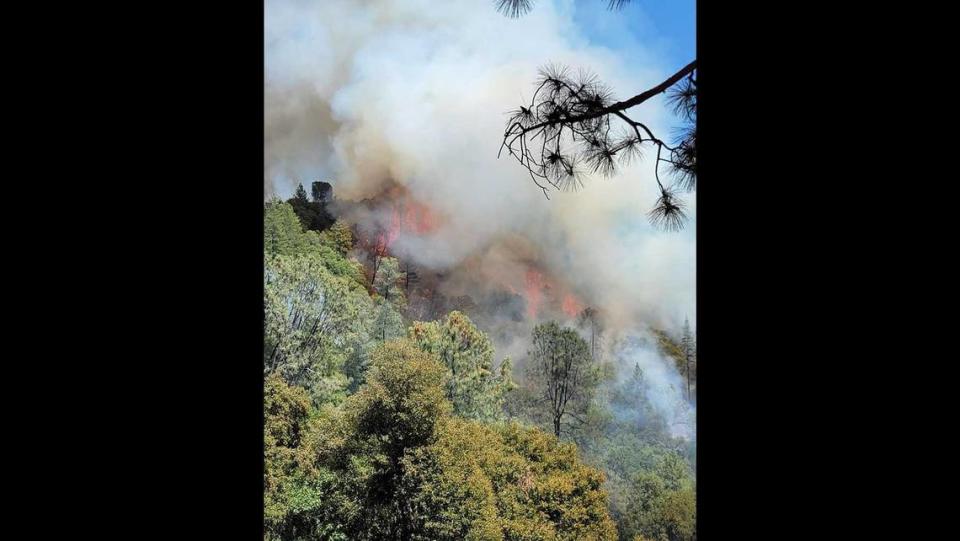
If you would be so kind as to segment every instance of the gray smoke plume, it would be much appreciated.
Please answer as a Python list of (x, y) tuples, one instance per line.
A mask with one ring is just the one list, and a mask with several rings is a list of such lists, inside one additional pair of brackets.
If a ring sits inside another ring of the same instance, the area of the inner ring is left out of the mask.
[[(401, 226), (390, 252), (444, 274), (443, 294), (469, 294), (479, 302), (496, 302), (505, 291), (518, 294), (538, 305), (522, 325), (506, 314), (492, 323), (502, 331), (498, 344), (517, 357), (523, 353), (518, 331), (527, 332), (533, 321), (566, 314), (568, 306), (600, 306), (610, 329), (631, 332), (649, 325), (676, 330), (686, 316), (695, 319), (695, 196), (685, 198), (692, 220), (682, 233), (664, 233), (651, 228), (645, 215), (658, 197), (649, 155), (611, 179), (594, 178), (580, 193), (553, 193), (548, 201), (516, 162), (497, 156), (507, 111), (530, 98), (538, 67), (550, 61), (593, 70), (623, 99), (657, 84), (680, 66), (665, 65), (649, 54), (623, 55), (588, 43), (571, 21), (572, 0), (542, 0), (531, 14), (513, 21), (497, 13), (491, 2), (472, 0), (267, 0), (265, 8), (265, 196), (289, 197), (297, 183), (321, 179), (332, 182), (337, 199), (356, 200), (378, 196), (399, 185), (407, 199), (430, 213), (427, 226)], [(662, 100), (650, 100), (635, 111), (650, 127), (667, 136), (673, 123)], [(383, 207), (364, 219), (397, 222), (396, 211)], [(641, 362), (647, 353), (629, 353)]]
[[(655, 347), (656, 340), (649, 332), (633, 331), (628, 333), (623, 333), (613, 340), (608, 355), (617, 368), (618, 384), (622, 384), (626, 378), (631, 377), (636, 366), (640, 368), (643, 376), (643, 393), (657, 415), (664, 423), (671, 437), (693, 440), (696, 435), (696, 408), (686, 397), (686, 381), (678, 371), (674, 362)], [(619, 412), (614, 409), (614, 415), (636, 415), (636, 412)]]

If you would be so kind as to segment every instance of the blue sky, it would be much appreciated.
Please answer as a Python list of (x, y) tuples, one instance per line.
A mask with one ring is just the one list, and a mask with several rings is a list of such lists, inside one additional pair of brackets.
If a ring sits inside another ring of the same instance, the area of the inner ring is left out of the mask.
[(607, 10), (607, 0), (575, 0), (574, 19), (591, 43), (626, 53), (643, 48), (666, 60), (664, 67), (672, 72), (686, 65), (696, 57), (696, 0), (633, 0), (621, 10)]

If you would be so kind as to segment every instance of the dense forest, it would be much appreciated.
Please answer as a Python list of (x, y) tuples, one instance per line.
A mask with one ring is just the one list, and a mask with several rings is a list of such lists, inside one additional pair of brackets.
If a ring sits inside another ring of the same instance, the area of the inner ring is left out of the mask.
[[(392, 255), (387, 245), (331, 210), (330, 184), (315, 182), (310, 199), (302, 185), (290, 201), (271, 200), (264, 206), (264, 337), (265, 419), (264, 524), (266, 539), (302, 540), (419, 539), (676, 541), (696, 539), (695, 432), (689, 410), (696, 402), (696, 345), (689, 324), (674, 334), (654, 329), (627, 339), (607, 337), (603, 309), (579, 305), (573, 316), (562, 320), (536, 318), (525, 341), (525, 353), (513, 359), (498, 352), (486, 308), (464, 298), (414, 302), (418, 275), (410, 263)], [(624, 369), (624, 359), (639, 351), (653, 352), (678, 383), (675, 394), (663, 393), (651, 382), (664, 379), (637, 362)]]

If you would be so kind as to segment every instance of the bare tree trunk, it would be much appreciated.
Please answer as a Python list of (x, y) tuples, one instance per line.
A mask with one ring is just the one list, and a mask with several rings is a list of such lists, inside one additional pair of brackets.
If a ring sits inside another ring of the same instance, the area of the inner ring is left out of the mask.
[(371, 288), (375, 283), (375, 281), (381, 257), (379, 254), (379, 251), (376, 251), (374, 255), (373, 268), (373, 272), (371, 278)]
[(596, 361), (596, 331), (595, 324), (591, 324), (591, 356), (594, 361)]

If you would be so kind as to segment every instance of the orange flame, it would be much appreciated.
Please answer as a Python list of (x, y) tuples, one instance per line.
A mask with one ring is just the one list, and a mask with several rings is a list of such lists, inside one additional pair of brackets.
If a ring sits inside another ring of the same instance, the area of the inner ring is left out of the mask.
[(570, 317), (574, 317), (582, 311), (584, 307), (582, 303), (571, 293), (564, 294), (564, 296), (562, 303), (562, 309), (565, 314)]
[(439, 220), (427, 205), (411, 200), (402, 203), (396, 204), (391, 207), (390, 223), (385, 233), (381, 233), (378, 238), (378, 246), (383, 246), (384, 250), (388, 249), (402, 233), (411, 233), (418, 236), (430, 233), (437, 229)]
[(526, 273), (526, 282), (525, 287), (527, 306), (527, 313), (532, 318), (536, 318), (539, 307), (542, 301), (542, 291), (544, 287), (544, 278), (542, 273), (533, 269), (528, 269)]
[(438, 226), (436, 217), (428, 206), (415, 201), (411, 201), (406, 204), (403, 222), (406, 230), (419, 235), (427, 234), (435, 230)]

